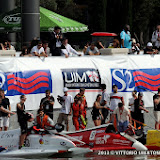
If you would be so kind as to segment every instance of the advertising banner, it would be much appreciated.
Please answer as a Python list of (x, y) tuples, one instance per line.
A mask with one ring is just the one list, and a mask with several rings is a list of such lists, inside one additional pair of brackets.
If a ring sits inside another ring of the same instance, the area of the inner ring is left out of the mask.
[(105, 83), (107, 87), (108, 94), (112, 93), (112, 85), (118, 85), (118, 91), (123, 95), (126, 107), (128, 104), (128, 99), (131, 98), (131, 92), (134, 90), (140, 91), (144, 93), (144, 102), (146, 107), (153, 107), (153, 100), (152, 102), (153, 94), (152, 92), (157, 93), (157, 90), (160, 86), (160, 55), (153, 56), (147, 55), (133, 55), (125, 56), (98, 56), (72, 57), (68, 58), (60, 57), (49, 57), (41, 59), (37, 57), (11, 58), (1, 58), (0, 63), (0, 86), (5, 92), (6, 97), (10, 99), (12, 110), (16, 110), (16, 105), (19, 101), (20, 95), (25, 94), (27, 98), (26, 103), (26, 110), (38, 110), (41, 98), (45, 97), (45, 92), (48, 88), (51, 92), (51, 95), (54, 96), (55, 100), (54, 108), (60, 108), (61, 106), (57, 101), (57, 95), (63, 95), (63, 87), (67, 87), (69, 89), (69, 93), (74, 97), (78, 93), (80, 88), (86, 88), (85, 94), (89, 107), (92, 107), (97, 95), (97, 94), (101, 93), (100, 84)]

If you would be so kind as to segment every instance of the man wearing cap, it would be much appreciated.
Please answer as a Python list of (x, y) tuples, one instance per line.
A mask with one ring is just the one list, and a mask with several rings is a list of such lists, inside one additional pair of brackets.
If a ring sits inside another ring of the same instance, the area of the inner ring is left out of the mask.
[[(146, 113), (150, 112), (144, 107), (144, 101), (142, 100), (143, 96), (143, 93), (141, 92), (138, 93), (138, 97), (139, 98), (135, 99), (134, 103), (135, 109), (135, 119), (140, 122), (144, 123), (144, 114), (143, 114), (145, 110)], [(138, 128), (140, 125), (143, 129), (143, 124), (142, 126), (139, 122), (139, 125), (137, 122), (136, 127)]]
[(58, 123), (62, 124), (63, 120), (64, 122), (65, 120), (66, 130), (69, 131), (69, 115), (71, 115), (71, 107), (74, 101), (72, 96), (68, 94), (68, 88), (64, 87), (63, 92), (64, 92), (64, 96), (63, 96), (61, 101), (59, 102), (62, 106), (57, 122)]
[[(106, 84), (101, 84), (102, 94), (101, 105), (109, 108), (109, 106), (110, 100), (109, 95), (106, 90)], [(101, 124), (105, 124), (105, 121), (108, 115), (108, 109), (104, 108), (102, 110), (103, 119), (101, 123)]]
[(46, 97), (42, 98), (40, 104), (40, 109), (43, 109), (45, 114), (48, 115), (53, 121), (53, 111), (54, 101), (55, 101), (53, 96), (50, 96), (50, 90), (46, 90), (45, 94), (46, 92)]
[(151, 42), (148, 42), (146, 48), (144, 50), (144, 54), (157, 54), (158, 52), (157, 48), (156, 50), (152, 48), (154, 47), (153, 46)]

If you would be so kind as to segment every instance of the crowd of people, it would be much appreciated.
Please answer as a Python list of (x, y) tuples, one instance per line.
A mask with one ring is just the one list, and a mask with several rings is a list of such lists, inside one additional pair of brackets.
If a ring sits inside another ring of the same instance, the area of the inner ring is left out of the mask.
[[(48, 127), (54, 127), (55, 123), (61, 124), (64, 122), (66, 130), (69, 131), (69, 117), (72, 116), (72, 120), (75, 130), (85, 129), (87, 125), (87, 107), (88, 109), (87, 101), (85, 95), (85, 88), (81, 88), (78, 94), (74, 98), (68, 93), (69, 89), (65, 87), (63, 89), (64, 95), (60, 96), (60, 95), (57, 96), (57, 100), (60, 104), (62, 106), (57, 120), (56, 122), (53, 122), (54, 114), (54, 108), (55, 98), (51, 95), (50, 90), (46, 90), (45, 97), (41, 99), (39, 107), (36, 118), (34, 119), (33, 115), (25, 111), (25, 107), (26, 95), (20, 95), (20, 101), (17, 105), (17, 115), (19, 126), (20, 124), (21, 132), (19, 146), (20, 150), (22, 147), (25, 139), (28, 132), (28, 122), (34, 121), (34, 125), (38, 128), (46, 129)], [(143, 99), (143, 93), (139, 92), (137, 96), (137, 91), (132, 91), (132, 98), (129, 99), (129, 105), (125, 104), (124, 99), (120, 92), (118, 92), (118, 88), (115, 84), (112, 87), (113, 92), (109, 94), (106, 89), (106, 85), (101, 83), (101, 94), (98, 94), (94, 103), (91, 114), (95, 126), (97, 126), (108, 123), (113, 123), (116, 130), (120, 132), (124, 132), (129, 129), (143, 129), (144, 119), (144, 112), (148, 113), (149, 112), (145, 107)], [(9, 121), (10, 115), (15, 113), (11, 111), (10, 101), (5, 96), (4, 90), (0, 89), (0, 131), (7, 131), (9, 125)], [(160, 87), (158, 93), (153, 96), (154, 108), (154, 114), (156, 121), (155, 128), (160, 130)]]
[[(158, 54), (160, 50), (160, 25), (157, 25), (157, 29), (153, 32), (152, 36), (151, 41), (146, 44), (146, 48), (141, 48), (140, 43), (137, 43), (135, 38), (132, 38), (130, 31), (130, 27), (129, 25), (125, 25), (125, 26), (121, 33), (120, 32), (120, 37), (113, 40), (114, 41), (109, 44), (109, 46), (104, 46), (101, 41), (91, 42), (87, 42), (82, 51), (76, 51), (68, 42), (68, 40), (61, 31), (61, 27), (55, 27), (53, 32), (51, 32), (49, 37), (49, 42), (44, 40), (45, 41), (41, 41), (40, 38), (36, 38), (32, 40), (29, 47), (25, 46), (22, 47), (22, 53), (19, 55), (25, 57), (35, 56), (39, 57), (44, 56), (42, 57), (55, 56), (63, 56), (67, 58), (73, 56), (94, 55), (98, 55), (102, 54), (100, 49), (111, 48), (128, 48), (129, 50), (129, 54), (140, 54), (140, 50), (144, 54)], [(10, 40), (4, 40), (0, 45), (0, 49), (3, 50), (15, 50), (14, 46), (12, 45)]]

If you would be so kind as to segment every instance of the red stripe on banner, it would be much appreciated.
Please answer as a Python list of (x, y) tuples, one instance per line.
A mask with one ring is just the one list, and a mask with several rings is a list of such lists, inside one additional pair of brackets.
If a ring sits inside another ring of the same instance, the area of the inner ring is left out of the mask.
[(31, 81), (35, 79), (40, 76), (48, 76), (48, 73), (44, 72), (39, 72), (37, 73), (32, 76), (28, 78), (24, 78), (16, 77), (14, 74), (10, 75), (7, 76), (7, 79), (11, 79), (12, 78), (21, 82), (24, 82), (25, 80), (26, 83)]
[[(98, 90), (94, 89), (96, 90), (87, 90), (86, 88), (85, 92), (101, 92), (101, 90), (97, 89)], [(79, 92), (79, 89), (74, 89), (76, 90), (70, 90), (67, 92)]]
[(110, 99), (118, 99), (122, 100), (122, 97), (116, 96), (111, 96)]
[(160, 85), (156, 86), (149, 86), (151, 85), (144, 83), (146, 82), (136, 82), (135, 85), (136, 87), (141, 86), (142, 86), (153, 91), (157, 91), (160, 86)]
[(135, 71), (134, 73), (133, 71), (133, 76), (140, 76), (138, 75), (143, 76), (144, 76), (153, 80), (155, 80), (160, 79), (160, 74), (156, 75), (150, 75), (145, 73), (141, 71)]
[(153, 81), (146, 78), (142, 76), (136, 76), (134, 79), (134, 81), (138, 81), (141, 80), (148, 83), (152, 85), (159, 85), (160, 83), (160, 79), (156, 81)]
[[(17, 85), (23, 88), (30, 88), (39, 82), (43, 81), (47, 81), (48, 83), (49, 79), (46, 77), (40, 77), (35, 80), (29, 83), (23, 83), (16, 81), (13, 79), (12, 79), (7, 82), (9, 86), (11, 83), (13, 85)], [(24, 80), (24, 82), (25, 82), (25, 81)]]
[(8, 87), (8, 90), (15, 90), (21, 93), (25, 94), (29, 94), (42, 87), (49, 87), (49, 84), (47, 83), (40, 83), (38, 84), (32, 88), (27, 90), (25, 90), (21, 88), (20, 88), (17, 86), (12, 85)]

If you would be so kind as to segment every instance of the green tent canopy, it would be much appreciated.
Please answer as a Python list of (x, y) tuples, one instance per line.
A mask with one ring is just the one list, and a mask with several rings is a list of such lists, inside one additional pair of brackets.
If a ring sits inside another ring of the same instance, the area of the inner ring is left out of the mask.
[[(53, 31), (54, 27), (57, 26), (58, 26), (62, 28), (62, 32), (83, 32), (88, 30), (88, 28), (87, 26), (83, 24), (73, 20), (60, 15), (56, 13), (46, 9), (42, 7), (40, 7), (40, 30), (41, 32), (46, 31)], [(21, 9), (19, 8), (17, 8), (13, 10), (4, 14), (0, 15), (0, 32), (20, 32), (21, 30)]]

